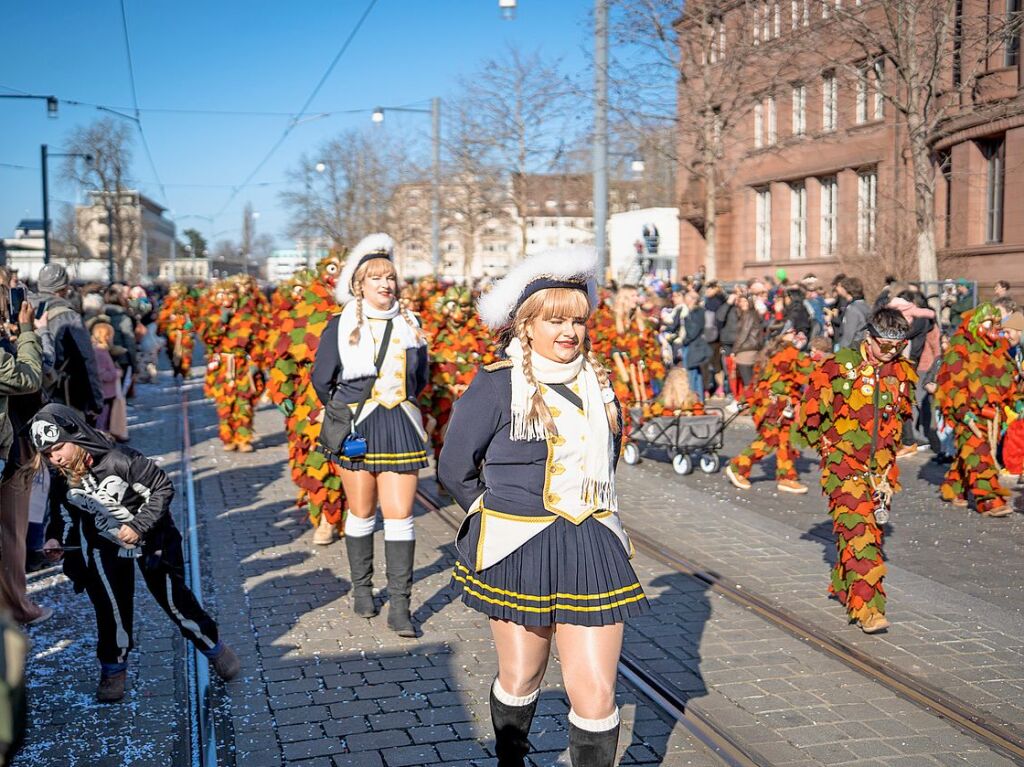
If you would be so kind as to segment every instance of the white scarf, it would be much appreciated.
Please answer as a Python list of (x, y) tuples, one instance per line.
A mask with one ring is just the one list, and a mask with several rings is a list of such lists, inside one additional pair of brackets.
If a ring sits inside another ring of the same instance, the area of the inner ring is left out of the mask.
[(340, 316), (338, 328), (338, 348), (342, 369), (342, 380), (348, 381), (377, 375), (375, 363), (376, 352), (374, 339), (370, 327), (370, 319), (393, 320), (392, 335), (401, 342), (403, 348), (413, 348), (424, 345), (424, 341), (419, 337), (415, 326), (411, 325), (402, 312), (397, 300), (389, 310), (376, 310), (364, 300), (362, 307), (362, 319), (359, 342), (354, 345), (349, 342), (350, 336), (356, 325), (358, 299), (348, 302), (343, 308)]
[[(614, 438), (609, 425), (605, 404), (614, 400), (614, 394), (611, 388), (602, 389), (595, 371), (583, 353), (568, 363), (560, 363), (541, 356), (531, 349), (531, 361), (534, 378), (539, 384), (570, 384), (577, 380), (587, 426), (587, 444), (584, 463), (584, 474), (580, 483), (580, 498), (586, 503), (592, 503), (600, 508), (611, 509), (617, 508), (612, 456), (614, 449)], [(510, 437), (513, 441), (545, 440), (549, 436), (539, 419), (528, 419), (530, 404), (536, 388), (528, 382), (523, 371), (523, 349), (519, 339), (512, 339), (505, 353), (513, 363), (511, 370), (511, 410), (512, 418)], [(575, 440), (584, 435), (571, 433), (578, 430), (570, 419), (555, 419), (560, 436)]]

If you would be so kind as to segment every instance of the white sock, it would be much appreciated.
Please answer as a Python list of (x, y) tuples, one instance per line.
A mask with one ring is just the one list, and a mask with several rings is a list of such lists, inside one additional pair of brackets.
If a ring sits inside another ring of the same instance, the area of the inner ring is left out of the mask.
[(497, 678), (495, 678), (492, 689), (496, 698), (502, 703), (511, 707), (520, 707), (528, 705), (534, 702), (539, 696), (540, 688), (525, 696), (514, 696), (504, 690), (500, 685)]
[(370, 536), (373, 534), (376, 524), (376, 514), (366, 519), (360, 518), (349, 512), (346, 516), (344, 526), (344, 534), (348, 537), (356, 538)]
[(384, 519), (384, 537), (386, 541), (411, 541), (415, 540), (414, 520), (411, 516), (404, 519)]
[(616, 707), (612, 714), (603, 719), (586, 719), (581, 717), (571, 710), (568, 715), (569, 722), (577, 728), (591, 732), (604, 732), (619, 726), (620, 720), (619, 709)]

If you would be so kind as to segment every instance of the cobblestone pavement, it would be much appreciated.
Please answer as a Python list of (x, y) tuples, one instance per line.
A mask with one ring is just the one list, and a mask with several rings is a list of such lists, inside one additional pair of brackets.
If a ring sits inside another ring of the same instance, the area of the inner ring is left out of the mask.
[[(885, 635), (869, 637), (847, 624), (840, 605), (826, 598), (828, 571), (834, 556), (830, 520), (825, 513), (825, 504), (814, 486), (806, 497), (778, 494), (773, 483), (756, 481), (751, 491), (739, 492), (722, 475), (677, 477), (669, 465), (651, 460), (620, 470), (617, 483), (626, 502), (625, 523), (647, 532), (657, 530), (658, 540), (862, 649), (1024, 731), (1024, 617), (1020, 612), (1020, 586), (1011, 573), (1021, 565), (1024, 519), (1018, 514), (1005, 519), (989, 519), (973, 513), (956, 513), (936, 500), (934, 487), (921, 485), (914, 473), (927, 471), (924, 454), (908, 459), (904, 467), (908, 492), (896, 497), (892, 539), (887, 541), (889, 617), (894, 627)], [(961, 582), (948, 576), (951, 567), (974, 575)], [(806, 469), (803, 476), (811, 483), (817, 475)]]
[[(45, 623), (27, 630), (32, 642), (27, 669), (30, 721), (24, 749), (12, 763), (17, 767), (166, 767), (173, 764), (187, 764), (188, 732), (184, 668), (184, 641), (146, 589), (140, 576), (136, 578), (134, 650), (130, 658), (128, 694), (122, 704), (100, 705), (94, 699), (99, 670), (95, 655), (96, 627), (92, 606), (85, 594), (74, 594), (69, 581), (55, 568), (30, 577), (29, 591), (35, 601), (55, 608), (55, 616)], [(159, 461), (180, 490), (180, 418), (177, 393), (165, 377), (165, 387), (138, 385), (138, 396), (128, 408), (132, 446)], [(175, 519), (181, 527), (182, 495), (174, 500)]]

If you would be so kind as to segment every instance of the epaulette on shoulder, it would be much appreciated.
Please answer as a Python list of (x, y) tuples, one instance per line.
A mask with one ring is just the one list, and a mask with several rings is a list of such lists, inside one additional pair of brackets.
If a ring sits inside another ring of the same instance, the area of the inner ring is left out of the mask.
[(508, 359), (502, 359), (483, 366), (483, 369), (488, 372), (494, 372), (513, 367), (513, 362)]

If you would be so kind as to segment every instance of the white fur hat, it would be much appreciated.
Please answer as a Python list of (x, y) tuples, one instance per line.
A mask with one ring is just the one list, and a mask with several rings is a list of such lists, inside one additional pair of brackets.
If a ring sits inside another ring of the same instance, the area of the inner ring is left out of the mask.
[(595, 276), (597, 268), (597, 253), (594, 247), (578, 246), (572, 248), (550, 249), (529, 257), (517, 265), (486, 294), (478, 301), (478, 313), (483, 322), (494, 331), (504, 328), (511, 322), (519, 306), (532, 294), (547, 288), (574, 288), (586, 291), (591, 310), (597, 306), (597, 288)]
[(374, 233), (363, 238), (347, 256), (344, 267), (335, 286), (335, 297), (340, 305), (344, 305), (355, 297), (352, 292), (352, 280), (359, 266), (364, 262), (372, 258), (385, 258), (392, 262), (395, 244), (393, 239), (385, 233)]

